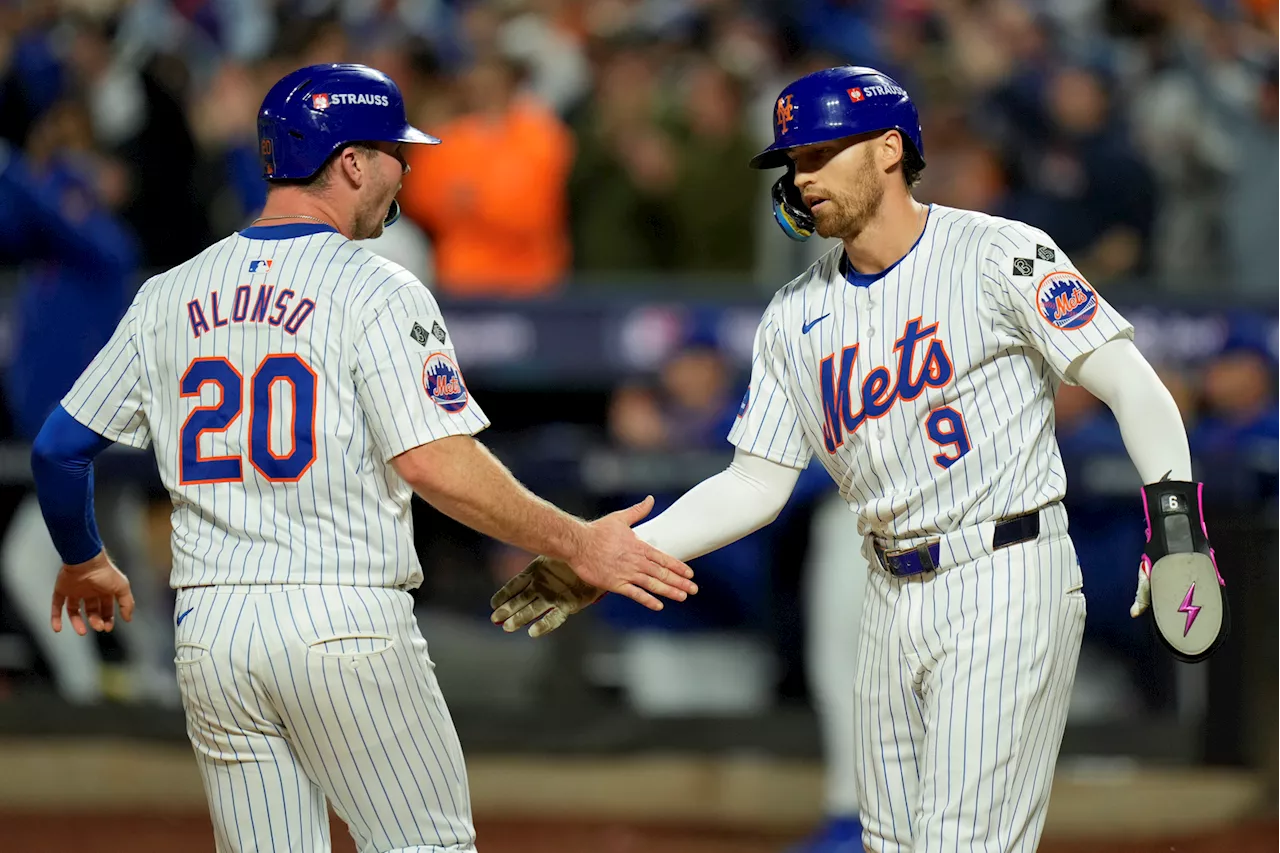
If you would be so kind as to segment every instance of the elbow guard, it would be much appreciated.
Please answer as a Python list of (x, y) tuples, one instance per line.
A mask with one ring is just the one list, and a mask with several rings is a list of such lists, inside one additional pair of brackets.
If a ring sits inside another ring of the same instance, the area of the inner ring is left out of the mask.
[(1199, 662), (1209, 657), (1226, 637), (1229, 629), (1229, 611), (1224, 589), (1225, 584), (1219, 572), (1204, 522), (1202, 504), (1203, 484), (1165, 480), (1142, 487), (1147, 523), (1147, 541), (1141, 565), (1150, 580), (1151, 611), (1158, 636), (1175, 657), (1186, 662)]

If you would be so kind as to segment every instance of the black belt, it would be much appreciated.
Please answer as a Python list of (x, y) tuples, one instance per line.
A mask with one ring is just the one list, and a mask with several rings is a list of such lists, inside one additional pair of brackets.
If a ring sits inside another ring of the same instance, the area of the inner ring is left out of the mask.
[[(878, 542), (873, 541), (875, 552), (883, 568), (894, 576), (904, 577), (937, 570), (941, 566), (940, 555), (941, 541), (937, 539), (909, 548), (887, 552)], [(1015, 544), (1036, 539), (1040, 531), (1039, 510), (1001, 520), (995, 524), (992, 540), (992, 549), (996, 550)]]

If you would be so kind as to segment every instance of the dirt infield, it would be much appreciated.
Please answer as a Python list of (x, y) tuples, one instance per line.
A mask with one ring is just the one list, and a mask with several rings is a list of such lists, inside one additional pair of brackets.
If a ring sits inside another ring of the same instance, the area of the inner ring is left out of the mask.
[[(767, 837), (710, 829), (676, 828), (583, 822), (545, 823), (478, 820), (479, 850), (483, 853), (751, 853), (780, 853), (793, 838), (783, 836)], [(214, 849), (210, 824), (204, 815), (184, 815), (18, 814), (0, 814), (0, 849), (20, 853), (61, 853), (74, 849), (91, 849), (98, 853), (206, 853)], [(1058, 841), (1042, 844), (1041, 853), (1269, 853), (1276, 851), (1280, 825), (1272, 819), (1203, 838), (1150, 840), (1138, 842)], [(354, 853), (355, 849), (344, 827), (335, 821), (333, 828), (335, 853)]]

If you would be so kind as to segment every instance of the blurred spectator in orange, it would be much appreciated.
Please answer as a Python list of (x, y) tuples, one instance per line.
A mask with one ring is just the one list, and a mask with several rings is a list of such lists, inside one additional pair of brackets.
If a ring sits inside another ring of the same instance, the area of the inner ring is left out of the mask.
[(676, 264), (683, 271), (746, 274), (752, 269), (755, 260), (747, 242), (760, 201), (759, 182), (744, 172), (745, 165), (755, 153), (755, 145), (746, 130), (742, 115), (743, 93), (740, 83), (714, 61), (700, 60), (687, 70), (682, 81), (685, 88), (682, 120), (684, 135), (679, 148), (678, 166), (672, 199), (679, 253)]
[(455, 295), (524, 297), (553, 292), (563, 281), (569, 268), (570, 254), (566, 209), (566, 182), (573, 156), (573, 140), (567, 128), (547, 107), (519, 92), (523, 74), (517, 63), (494, 55), (480, 60), (462, 78), (462, 99), (467, 113), (432, 130), (444, 143), (409, 153), (410, 172), (406, 175), (399, 198), (406, 214), (430, 235), (436, 251), (436, 278), (442, 292)]
[(602, 42), (598, 47), (598, 67), (592, 99), (575, 123), (578, 152), (569, 184), (576, 270), (589, 273), (643, 272), (674, 267), (677, 258), (676, 229), (673, 195), (677, 179), (677, 152), (671, 134), (660, 125), (661, 109), (658, 80), (659, 59), (644, 41), (628, 38)]

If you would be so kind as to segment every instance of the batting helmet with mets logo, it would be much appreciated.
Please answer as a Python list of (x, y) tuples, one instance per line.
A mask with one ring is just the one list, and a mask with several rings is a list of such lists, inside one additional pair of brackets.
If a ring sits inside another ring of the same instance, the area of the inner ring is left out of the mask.
[(751, 168), (764, 169), (786, 166), (789, 172), (774, 184), (772, 195), (775, 217), (785, 233), (794, 239), (805, 240), (812, 236), (815, 222), (794, 184), (794, 167), (787, 153), (791, 149), (868, 133), (898, 130), (904, 139), (904, 163), (917, 171), (924, 169), (923, 142), (917, 109), (905, 89), (887, 75), (870, 67), (842, 66), (811, 73), (788, 85), (776, 99), (774, 114), (774, 142), (750, 161)]
[[(284, 76), (267, 92), (258, 115), (258, 142), (264, 177), (269, 181), (304, 180), (313, 177), (336, 151), (349, 144), (371, 142), (439, 144), (440, 140), (408, 124), (403, 97), (396, 83), (381, 71), (360, 64), (325, 64), (305, 67)], [(393, 201), (384, 224), (391, 224), (399, 215), (399, 204)]]

